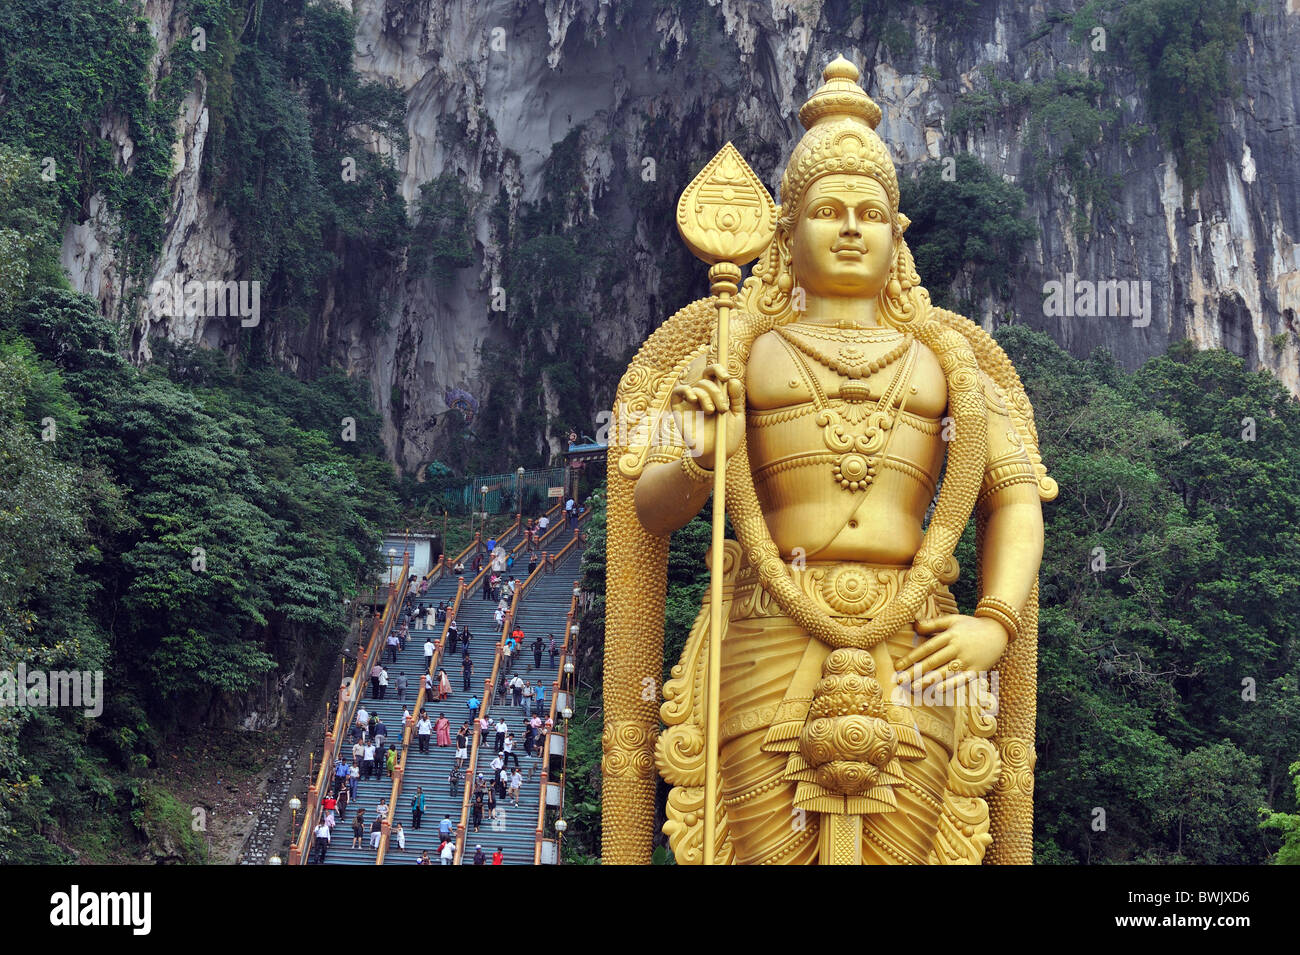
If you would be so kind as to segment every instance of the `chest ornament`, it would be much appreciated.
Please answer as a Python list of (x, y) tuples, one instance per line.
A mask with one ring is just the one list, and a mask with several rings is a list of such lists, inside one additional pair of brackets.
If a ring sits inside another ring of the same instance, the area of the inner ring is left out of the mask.
[[(911, 376), (918, 354), (911, 335), (900, 335), (898, 344), (872, 360), (857, 341), (843, 342), (836, 355), (832, 356), (779, 326), (776, 331), (812, 395), (824, 444), (835, 456), (831, 466), (834, 478), (841, 487), (852, 492), (865, 491), (871, 486), (901, 407), (893, 406)], [(805, 362), (804, 354), (843, 378), (837, 398), (830, 398)], [(870, 389), (865, 379), (897, 362), (904, 357), (885, 391), (877, 401), (870, 401)]]

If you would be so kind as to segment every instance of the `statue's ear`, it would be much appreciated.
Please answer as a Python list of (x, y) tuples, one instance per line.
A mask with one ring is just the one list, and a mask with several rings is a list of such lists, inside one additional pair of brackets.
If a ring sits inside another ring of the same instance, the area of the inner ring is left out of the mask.
[(910, 224), (910, 219), (900, 211), (896, 216), (899, 228), (899, 232), (900, 236), (905, 233)]
[[(774, 243), (779, 256), (787, 260), (791, 257), (790, 241), (791, 237), (789, 233), (778, 225), (774, 235)], [(780, 223), (781, 215), (781, 207), (778, 205), (776, 219)]]

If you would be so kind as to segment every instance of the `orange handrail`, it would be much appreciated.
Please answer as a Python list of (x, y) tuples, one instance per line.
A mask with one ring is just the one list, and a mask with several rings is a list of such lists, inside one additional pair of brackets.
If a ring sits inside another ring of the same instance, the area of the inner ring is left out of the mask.
[(328, 780), (327, 775), (341, 750), (344, 735), (350, 726), (361, 697), (359, 690), (362, 674), (373, 666), (373, 661), (405, 599), (408, 584), (409, 554), (404, 556), (399, 581), (389, 583), (389, 594), (382, 615), (376, 617), (372, 624), (370, 639), (363, 652), (359, 653), (348, 695), (344, 695), (344, 688), (341, 684), (339, 691), (340, 697), (332, 730), (326, 734), (321, 765), (315, 782), (310, 784), (306, 801), (307, 808), (297, 841), (291, 846), (289, 865), (306, 864), (309, 857), (310, 834), (318, 817), (320, 801)]
[[(482, 734), (477, 723), (474, 728), (474, 737), (469, 761), (467, 765), (461, 816), (457, 829), (457, 844), (453, 864), (461, 865), (466, 841), (468, 813), (476, 772), (477, 761)], [(486, 717), (490, 711), (491, 692), (496, 685), (503, 653), (503, 645), (512, 625), (523, 588), (517, 588), (511, 600), (510, 610), (503, 619), (502, 631), (494, 650), (493, 666), (490, 674), (484, 683), (485, 687), (479, 713), (479, 719)]]
[[(571, 605), (566, 618), (564, 641), (557, 669), (556, 681), (552, 685), (552, 690), (547, 725), (552, 728), (555, 726), (555, 717), (559, 691), (564, 682), (564, 666), (572, 652), (570, 641), (571, 630), (577, 611), (579, 581), (575, 581)], [(543, 751), (543, 760), (539, 783), (539, 804), (535, 842), (534, 865), (541, 865), (541, 848), (543, 840), (548, 778), (550, 731), (549, 728), (542, 738)], [(567, 746), (568, 742), (566, 737), (564, 762), (567, 766)], [(557, 840), (557, 863), (559, 845)]]
[[(503, 621), (502, 633), (495, 649), (492, 672), (484, 684), (484, 692), (479, 715), (480, 719), (488, 715), (493, 691), (497, 683), (503, 652), (503, 644), (511, 629), (516, 616), (519, 601), (528, 586), (536, 582), (542, 572), (553, 572), (556, 565), (578, 542), (580, 534), (576, 531), (557, 555), (548, 555), (516, 590), (509, 611)], [(471, 787), (476, 776), (477, 761), (482, 733), (476, 725), (469, 761), (467, 765), (465, 790), (462, 801), (462, 813), (457, 829), (457, 845), (454, 861), (455, 866), (462, 864), (466, 841), (469, 806), (472, 795)], [(566, 644), (569, 637), (566, 630)]]
[[(404, 778), (404, 772), (411, 739), (418, 716), (425, 701), (425, 680), (421, 678), (411, 723), (404, 728), (400, 761), (394, 776), (390, 797), (388, 818), (383, 821), (380, 846), (374, 864), (382, 865), (388, 848), (391, 830), (396, 818), (397, 807)], [(467, 590), (462, 579), (458, 584), (457, 592), (444, 620), (441, 635), (435, 644), (435, 650), (426, 674), (436, 677), (446, 645), (446, 637), (450, 622), (454, 620), (464, 594)]]

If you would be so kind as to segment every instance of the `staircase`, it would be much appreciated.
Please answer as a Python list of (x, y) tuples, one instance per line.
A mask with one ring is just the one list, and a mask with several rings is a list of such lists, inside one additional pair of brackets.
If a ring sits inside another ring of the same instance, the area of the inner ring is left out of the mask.
[[(462, 666), (463, 638), (453, 653), (448, 642), (440, 666), (446, 671), (454, 692), (444, 702), (437, 701), (437, 689), (424, 706), (433, 723), (444, 712), (450, 722), (450, 745), (439, 748), (435, 730), (426, 753), (419, 753), (418, 738), (413, 732), (383, 864), (415, 864), (426, 849), (433, 863), (438, 865), (439, 825), (445, 815), (454, 833), (461, 820), (465, 765), (456, 772), (455, 737), (463, 722), (474, 723), (466, 703), (472, 693), (482, 698), (485, 679), (490, 676), (500, 629), (493, 617), (497, 602), (481, 598), (481, 587), (465, 593), (456, 617), (460, 634), (471, 631), (470, 656), (474, 666), (469, 691), (465, 691)], [(517, 809), (508, 797), (498, 803), (496, 819), (485, 817), (479, 834), (469, 830), (464, 861), (469, 864), (479, 843), (489, 856), (500, 845), (507, 864), (532, 864), (542, 756), (530, 757), (524, 753), (524, 707), (513, 707), (508, 697), (492, 708), (493, 721), (504, 716), (513, 734), (523, 780)], [(381, 659), (389, 673), (390, 684), (382, 701), (373, 696), (369, 679), (362, 681), (360, 707), (377, 714), (387, 729), (386, 743), (396, 747), (400, 766), (404, 706), (414, 706), (427, 665), (423, 650), (425, 640), (442, 638), (443, 623), (431, 622), (433, 630), (413, 629), (394, 663), (385, 647)], [(372, 865), (378, 853), (371, 845), (370, 828), (380, 803), (389, 799), (394, 781), (386, 772), (379, 778), (357, 781), (356, 796), (338, 816), (325, 862), (331, 865)], [(551, 573), (544, 573), (520, 601), (518, 617), (528, 639), (553, 632), (561, 645), (572, 585), (580, 563), (580, 549), (573, 548)], [(540, 671), (534, 668), (531, 651), (525, 651), (514, 669), (523, 679), (544, 682), (548, 706), (557, 672), (544, 652)], [(439, 573), (425, 595), (411, 598), (413, 606), (425, 607), (455, 600), (458, 580), (448, 573)], [(527, 575), (528, 555), (522, 552), (518, 524), (501, 535), (497, 541), (515, 552), (515, 565), (509, 573), (521, 580)], [(425, 808), (419, 831), (414, 828), (411, 801), (419, 787), (423, 791)], [(359, 848), (352, 848), (352, 825), (360, 808), (365, 811), (365, 829)], [(568, 540), (571, 532), (557, 527), (542, 549), (554, 548), (556, 540)], [(409, 681), (403, 700), (397, 699), (396, 679), (401, 672)], [(343, 755), (350, 763), (354, 739), (350, 726)], [(306, 854), (308, 864), (318, 864), (314, 837)], [(485, 756), (482, 773), (489, 774), (493, 752)], [(554, 523), (558, 507), (550, 513)]]
[[(432, 741), (429, 754), (420, 754), (417, 746), (408, 754), (399, 807), (384, 864), (414, 864), (426, 848), (437, 862), (438, 824), (446, 814), (454, 836), (461, 817), (464, 780), (450, 781), (455, 765), (455, 730), (470, 717), (460, 667), (463, 646), (447, 656), (454, 691), (445, 704), (434, 704), (429, 710), (434, 719), (442, 711), (452, 720), (452, 746), (440, 748)], [(489, 818), (486, 810), (478, 833), (469, 818), (462, 864), (471, 864), (476, 848), (481, 845), (489, 860), (496, 847), (502, 847), (504, 864), (532, 865), (534, 856), (542, 756), (529, 756), (524, 752), (525, 710), (504, 696), (499, 704), (494, 697), (489, 710), (493, 721), (503, 717), (515, 738), (515, 750), (523, 778), (518, 808), (507, 798), (498, 802), (496, 819)], [(582, 552), (575, 547), (550, 574), (545, 574), (521, 597), (517, 619), (528, 641), (554, 632), (558, 644), (563, 645), (565, 621)], [(482, 698), (484, 680), (490, 675), (499, 631), (494, 618), (496, 602), (482, 599), (480, 587), (464, 597), (456, 620), (462, 631), (467, 624), (474, 635), (469, 647), (474, 666), (471, 691)], [(525, 680), (545, 684), (547, 706), (557, 673), (548, 653), (543, 652), (541, 669), (536, 668), (531, 649), (515, 656), (512, 671)], [(424, 790), (426, 813), (419, 833), (412, 829), (411, 800), (418, 786)], [(492, 731), (482, 752), (479, 773), (490, 781), (495, 735)], [(395, 829), (399, 821), (405, 829), (406, 852), (399, 850)], [(517, 578), (526, 575), (527, 558), (516, 556)]]
[[(390, 661), (387, 649), (383, 652), (382, 660), (389, 673), (389, 685), (384, 701), (372, 697), (370, 680), (365, 680), (361, 706), (370, 712), (377, 713), (388, 729), (387, 741), (400, 748), (404, 728), (402, 717), (404, 704), (413, 706), (426, 667), (423, 646), (430, 635), (437, 637), (439, 632), (413, 629), (395, 664)], [(380, 802), (389, 798), (393, 782), (385, 772), (382, 779), (358, 780), (356, 799), (350, 801), (345, 814), (338, 818), (325, 862), (331, 865), (373, 865), (377, 851), (370, 846), (370, 826)], [(436, 606), (439, 601), (451, 602), (455, 595), (458, 579), (447, 575), (432, 584), (425, 596), (414, 599), (419, 606)], [(365, 810), (366, 831), (359, 849), (352, 849), (352, 826), (358, 807)], [(404, 673), (409, 680), (404, 700), (398, 700), (395, 684), (398, 673)], [(426, 801), (426, 822), (431, 820), (434, 811), (449, 811), (446, 798), (435, 807), (432, 799)], [(397, 819), (409, 832), (411, 824), (409, 801), (405, 812), (398, 812)], [(412, 842), (408, 835), (406, 861), (420, 858), (418, 849), (411, 858)], [(350, 761), (353, 739), (350, 735), (343, 752)], [(390, 851), (397, 851), (397, 840), (393, 837)], [(412, 759), (408, 756), (407, 775), (411, 774)], [(446, 796), (446, 779), (444, 773), (442, 792)], [(485, 642), (489, 642), (489, 630), (484, 630)], [(311, 862), (315, 862), (314, 838)], [(479, 627), (472, 627), (477, 637)], [(426, 794), (431, 791), (424, 783)]]

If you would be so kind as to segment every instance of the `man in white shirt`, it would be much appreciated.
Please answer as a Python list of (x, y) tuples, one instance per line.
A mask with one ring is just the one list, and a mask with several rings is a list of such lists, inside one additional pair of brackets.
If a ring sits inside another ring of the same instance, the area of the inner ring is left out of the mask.
[(362, 777), (369, 780), (374, 770), (374, 762), (376, 750), (376, 745), (372, 742), (367, 742), (363, 750), (362, 765)]
[(435, 645), (431, 637), (426, 640), (424, 647), (424, 656), (426, 663), (426, 669), (427, 669), (435, 653)]
[(389, 677), (386, 668), (381, 668), (379, 678), (379, 689), (378, 698), (382, 700), (386, 695), (386, 691), (389, 684)]
[(549, 518), (544, 515), (538, 518), (537, 524), (539, 532), (539, 536), (545, 533), (549, 526)]
[(394, 663), (397, 662), (397, 656), (400, 643), (400, 639), (396, 631), (392, 631), (387, 638), (387, 647), (389, 652), (390, 662)]
[(514, 802), (515, 807), (518, 807), (519, 792), (523, 779), (517, 767), (510, 778), (509, 793)]
[(494, 614), (496, 623), (498, 627), (503, 627), (505, 612), (499, 605)]
[(448, 840), (443, 845), (440, 855), (441, 865), (452, 865), (454, 858), (455, 845), (454, 841)]
[(315, 831), (316, 845), (318, 851), (317, 864), (324, 864), (326, 855), (326, 851), (330, 843), (331, 837), (331, 832), (329, 827), (323, 819)]
[(513, 697), (513, 704), (519, 707), (522, 703), (522, 692), (524, 681), (518, 675), (514, 675), (509, 682)]
[(495, 734), (494, 750), (499, 753), (504, 751), (504, 744), (506, 735), (508, 732), (508, 724), (502, 719), (498, 718), (498, 721), (495, 726)]
[(426, 715), (417, 722), (417, 733), (419, 745), (419, 752), (424, 753), (428, 752), (430, 737), (432, 730), (432, 724)]

